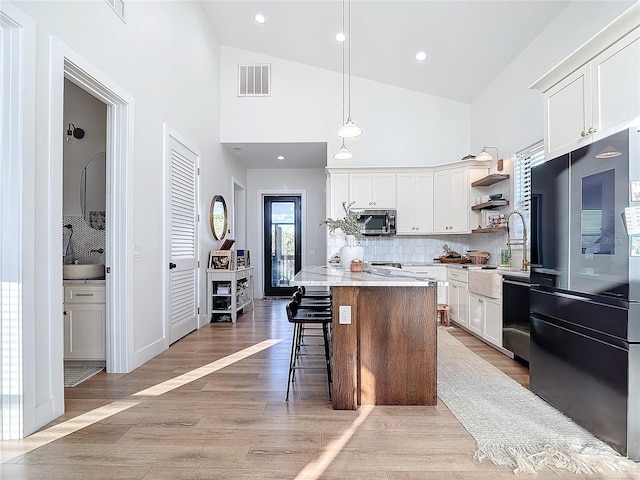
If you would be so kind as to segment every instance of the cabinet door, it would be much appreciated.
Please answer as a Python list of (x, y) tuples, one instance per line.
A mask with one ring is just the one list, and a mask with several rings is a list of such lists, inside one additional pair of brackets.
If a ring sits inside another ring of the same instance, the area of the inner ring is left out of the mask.
[(469, 320), (468, 329), (479, 336), (482, 336), (483, 332), (484, 318), (485, 313), (484, 308), (484, 299), (480, 296), (470, 292), (468, 296), (469, 302), (468, 310), (469, 312)]
[(397, 192), (397, 207), (396, 230), (397, 234), (416, 234), (415, 228), (416, 224), (414, 219), (416, 206), (416, 190), (415, 175), (412, 173), (399, 173), (396, 178)]
[(439, 171), (434, 173), (433, 178), (433, 231), (436, 233), (450, 233), (449, 214), (449, 203), (450, 175), (449, 171)]
[(448, 200), (449, 206), (448, 220), (449, 226), (449, 233), (470, 233), (469, 227), (470, 207), (469, 196), (470, 184), (468, 178), (468, 169), (457, 169), (450, 172), (449, 183), (449, 196)]
[(345, 174), (332, 174), (330, 178), (331, 190), (331, 202), (330, 206), (331, 210), (328, 216), (332, 218), (342, 218), (345, 214), (341, 203), (345, 201), (348, 206), (349, 200), (349, 174), (343, 173)]
[(106, 360), (106, 310), (104, 304), (65, 304), (64, 329), (64, 358), (76, 360)]
[(434, 226), (433, 173), (429, 172), (427, 173), (419, 173), (415, 175), (415, 192), (414, 215), (414, 224), (416, 228), (416, 233), (421, 234), (428, 234), (434, 232)]
[(590, 66), (586, 65), (581, 68), (547, 91), (544, 95), (545, 139), (545, 153), (549, 154), (550, 159), (555, 152), (572, 150), (578, 143), (584, 143), (591, 140), (586, 133), (591, 125), (592, 112), (591, 107), (591, 81)]
[(354, 208), (373, 208), (372, 189), (372, 174), (368, 173), (353, 173), (349, 175), (349, 203), (355, 203), (351, 206)]
[(502, 311), (500, 302), (485, 298), (484, 323), (483, 338), (494, 345), (502, 347)]
[(391, 209), (396, 208), (396, 173), (374, 173), (372, 176), (372, 207), (377, 208)]
[(638, 28), (606, 50), (591, 62), (594, 81), (593, 86), (593, 123), (598, 132), (592, 136), (595, 141), (614, 132), (617, 126), (621, 126), (640, 115), (640, 28)]
[(450, 320), (459, 323), (458, 318), (459, 314), (458, 310), (459, 286), (458, 282), (456, 282), (449, 280), (448, 293), (448, 297), (450, 310), (449, 312), (450, 316)]
[(464, 283), (460, 283), (458, 290), (458, 319), (460, 324), (469, 327), (469, 297), (468, 284)]

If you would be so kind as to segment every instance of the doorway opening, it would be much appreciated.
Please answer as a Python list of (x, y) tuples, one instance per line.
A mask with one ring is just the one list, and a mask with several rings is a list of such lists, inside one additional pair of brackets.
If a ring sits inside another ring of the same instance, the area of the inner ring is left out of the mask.
[(294, 275), (301, 270), (302, 247), (301, 196), (264, 196), (264, 203), (264, 292), (265, 296), (287, 296), (292, 294), (295, 289), (290, 283)]

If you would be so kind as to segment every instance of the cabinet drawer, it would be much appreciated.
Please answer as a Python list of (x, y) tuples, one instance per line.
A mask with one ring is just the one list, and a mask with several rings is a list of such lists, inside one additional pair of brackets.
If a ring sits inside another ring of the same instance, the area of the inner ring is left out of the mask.
[(242, 270), (238, 270), (236, 273), (236, 280), (237, 280), (249, 277), (251, 274), (251, 269), (246, 269)]
[(454, 280), (459, 281), (464, 283), (468, 283), (468, 273), (466, 270), (462, 270), (454, 268), (447, 268), (447, 273), (449, 281), (450, 280)]
[(105, 303), (105, 286), (73, 285), (75, 286), (64, 286), (64, 303)]

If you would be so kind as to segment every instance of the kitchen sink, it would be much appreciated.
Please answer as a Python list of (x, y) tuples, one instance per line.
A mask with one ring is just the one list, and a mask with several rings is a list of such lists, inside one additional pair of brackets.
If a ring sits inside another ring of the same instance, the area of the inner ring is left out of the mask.
[(487, 297), (497, 299), (501, 298), (502, 288), (502, 275), (494, 270), (469, 270), (468, 277), (468, 287), (470, 292)]
[(90, 279), (103, 279), (105, 276), (105, 266), (102, 264), (69, 264), (67, 265), (63, 265), (63, 279), (71, 280)]

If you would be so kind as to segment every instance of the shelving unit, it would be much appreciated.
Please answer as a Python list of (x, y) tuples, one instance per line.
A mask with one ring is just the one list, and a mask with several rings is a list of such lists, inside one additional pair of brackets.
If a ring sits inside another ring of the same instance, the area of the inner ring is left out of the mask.
[(479, 210), (488, 209), (492, 209), (501, 207), (509, 205), (509, 201), (507, 200), (491, 200), (491, 201), (478, 204), (472, 206), (471, 209), (475, 211)]
[(218, 320), (222, 321), (228, 318), (232, 323), (236, 323), (238, 314), (242, 310), (250, 305), (252, 311), (254, 306), (253, 295), (253, 267), (242, 268), (244, 269), (232, 270), (225, 270), (207, 269), (207, 284), (208, 312), (211, 321)]
[(506, 233), (507, 231), (507, 227), (488, 227), (486, 228), (479, 228), (472, 230), (472, 233)]
[(471, 184), (472, 187), (478, 187), (489, 186), (502, 181), (509, 179), (511, 177), (507, 174), (490, 174), (476, 181)]

